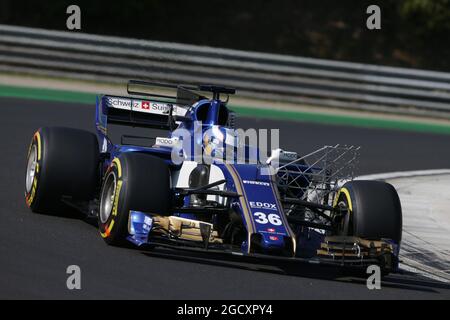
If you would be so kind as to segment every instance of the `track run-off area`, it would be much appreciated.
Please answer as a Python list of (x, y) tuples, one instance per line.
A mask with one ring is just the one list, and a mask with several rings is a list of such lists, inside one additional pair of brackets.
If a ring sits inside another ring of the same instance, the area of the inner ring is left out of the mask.
[[(450, 299), (450, 284), (414, 272), (413, 268), (385, 277), (380, 290), (367, 290), (365, 278), (352, 276), (332, 268), (290, 263), (270, 264), (232, 258), (167, 251), (145, 251), (138, 249), (110, 247), (101, 239), (95, 226), (77, 216), (65, 214), (54, 216), (33, 214), (24, 204), (24, 176), (27, 148), (33, 133), (41, 126), (69, 126), (94, 131), (94, 100), (91, 104), (84, 102), (47, 101), (30, 97), (2, 97), (0, 99), (1, 166), (0, 171), (0, 298), (46, 299), (51, 298), (79, 298), (196, 299)], [(386, 172), (450, 168), (450, 135), (445, 130), (441, 132), (403, 128), (399, 130), (392, 128), (333, 123), (322, 123), (283, 119), (269, 119), (246, 114), (237, 121), (237, 127), (248, 128), (280, 129), (280, 147), (304, 154), (324, 145), (343, 144), (361, 146), (358, 176)], [(78, 265), (81, 269), (81, 290), (68, 290), (66, 286), (68, 265)], [(417, 227), (417, 219), (439, 217), (427, 211), (423, 217), (419, 211), (413, 213), (413, 220), (404, 220)], [(414, 188), (399, 179), (395, 181), (410, 198)], [(434, 248), (430, 246), (424, 248), (410, 248), (412, 257), (423, 249), (428, 255)], [(427, 191), (432, 196), (433, 190)], [(404, 208), (409, 208), (410, 202)]]

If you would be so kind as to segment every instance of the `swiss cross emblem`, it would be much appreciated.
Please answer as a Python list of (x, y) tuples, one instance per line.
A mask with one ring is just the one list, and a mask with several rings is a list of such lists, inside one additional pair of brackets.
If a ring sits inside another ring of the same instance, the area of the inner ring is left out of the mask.
[(142, 109), (147, 109), (147, 111), (150, 107), (150, 103), (147, 101), (143, 101), (142, 104)]

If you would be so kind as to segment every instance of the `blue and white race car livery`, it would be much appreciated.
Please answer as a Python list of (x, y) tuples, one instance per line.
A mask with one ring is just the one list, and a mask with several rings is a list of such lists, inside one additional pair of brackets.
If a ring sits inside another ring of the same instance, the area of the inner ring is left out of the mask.
[[(227, 107), (228, 97), (236, 92), (231, 88), (211, 85), (187, 86), (130, 81), (127, 86), (129, 97), (100, 95), (97, 100), (95, 120), (97, 134), (72, 128), (42, 127), (33, 136), (28, 154), (25, 195), (27, 204), (34, 212), (58, 213), (68, 207), (76, 209), (97, 220), (101, 237), (110, 245), (121, 245), (128, 242), (153, 250), (166, 248), (230, 254), (266, 259), (277, 259), (357, 267), (377, 264), (386, 272), (397, 271), (402, 227), (402, 215), (400, 201), (394, 188), (385, 182), (352, 180), (359, 147), (338, 145), (326, 146), (304, 155), (278, 148), (265, 152), (260, 144), (250, 142), (248, 131), (235, 128), (235, 114)], [(118, 142), (112, 137), (111, 128), (135, 129), (139, 134), (120, 133)], [(176, 95), (165, 94), (176, 89)]]

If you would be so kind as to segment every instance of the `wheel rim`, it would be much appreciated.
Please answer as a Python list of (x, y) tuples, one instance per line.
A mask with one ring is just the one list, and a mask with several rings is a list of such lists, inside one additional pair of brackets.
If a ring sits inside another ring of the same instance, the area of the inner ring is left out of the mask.
[(115, 173), (113, 171), (108, 174), (102, 192), (100, 206), (100, 220), (102, 223), (106, 223), (111, 215), (114, 203), (116, 190), (117, 181)]
[(36, 172), (37, 162), (37, 148), (35, 144), (33, 144), (30, 153), (28, 157), (26, 175), (26, 192), (28, 193), (31, 191)]

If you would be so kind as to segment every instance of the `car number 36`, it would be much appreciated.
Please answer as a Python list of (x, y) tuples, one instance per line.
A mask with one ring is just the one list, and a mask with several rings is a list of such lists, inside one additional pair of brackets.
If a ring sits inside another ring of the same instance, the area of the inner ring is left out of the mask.
[(254, 215), (256, 217), (255, 222), (259, 223), (260, 224), (265, 224), (269, 223), (276, 226), (282, 225), (282, 222), (280, 216), (277, 214), (270, 214), (266, 215), (265, 213), (261, 212), (255, 212)]

